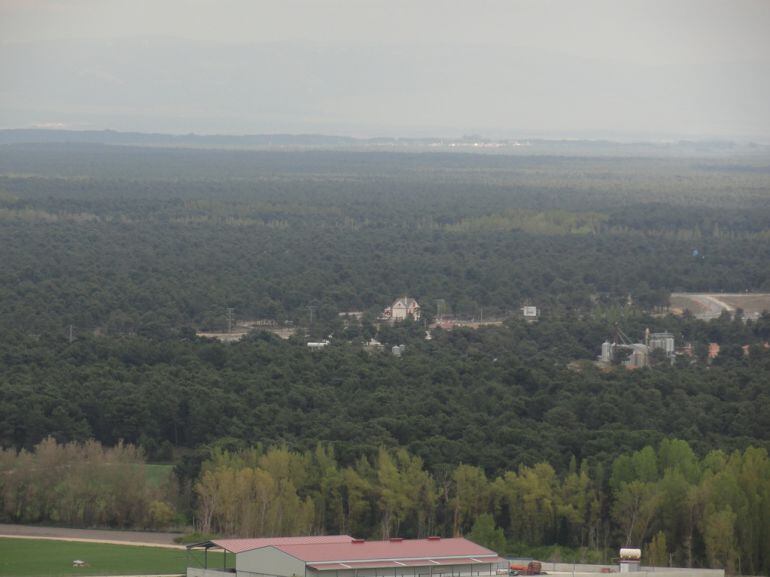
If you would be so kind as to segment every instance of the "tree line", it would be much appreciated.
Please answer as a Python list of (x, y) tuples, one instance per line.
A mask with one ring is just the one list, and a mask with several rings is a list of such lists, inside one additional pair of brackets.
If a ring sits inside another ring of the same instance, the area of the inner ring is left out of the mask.
[(154, 485), (147, 474), (143, 451), (134, 445), (120, 443), (109, 448), (94, 440), (60, 444), (50, 437), (37, 444), (31, 451), (8, 449), (0, 450), (0, 514), (4, 522), (19, 523), (51, 523), (73, 527), (166, 528), (177, 520), (173, 504), (176, 497), (172, 478)]
[[(686, 441), (664, 438), (658, 446), (619, 455), (608, 467), (574, 459), (561, 474), (548, 462), (505, 468), (490, 476), (478, 466), (464, 464), (428, 469), (422, 459), (405, 450), (380, 448), (372, 458), (363, 455), (348, 466), (339, 462), (330, 446), (321, 444), (308, 451), (293, 451), (284, 446), (256, 447), (235, 451), (212, 447), (191, 487), (193, 494), (192, 522), (199, 533), (243, 537), (344, 533), (367, 538), (446, 536), (464, 535), (503, 554), (521, 554), (545, 545), (560, 545), (574, 552), (576, 561), (609, 562), (619, 546), (642, 547), (647, 564), (658, 566), (725, 567), (730, 573), (759, 574), (770, 569), (770, 461), (766, 450), (751, 447), (729, 453), (714, 449), (699, 458)], [(11, 522), (56, 523), (77, 527), (165, 528), (184, 521), (184, 487), (168, 481), (153, 485), (148, 479), (141, 450), (128, 444), (107, 448), (96, 442), (60, 444), (49, 438), (29, 452), (3, 451), (0, 455), (0, 519)]]
[(728, 453), (712, 450), (699, 459), (686, 441), (663, 439), (656, 449), (650, 446), (616, 458), (609, 469), (573, 460), (561, 475), (547, 461), (504, 471), (490, 477), (479, 467), (463, 464), (428, 472), (422, 460), (403, 449), (389, 450), (381, 448), (373, 459), (361, 458), (351, 466), (341, 467), (330, 448), (319, 445), (314, 451), (296, 452), (278, 446), (265, 450), (257, 448), (235, 453), (220, 450), (205, 462), (194, 488), (198, 502), (195, 518), (201, 531), (244, 536), (325, 533), (343, 533), (386, 539), (392, 536), (470, 535), (506, 554), (516, 554), (524, 546), (557, 544), (580, 549), (584, 559), (607, 561), (608, 552), (620, 546), (642, 547), (648, 564), (723, 567), (732, 573), (759, 574), (770, 568), (770, 461), (766, 450), (753, 448)]

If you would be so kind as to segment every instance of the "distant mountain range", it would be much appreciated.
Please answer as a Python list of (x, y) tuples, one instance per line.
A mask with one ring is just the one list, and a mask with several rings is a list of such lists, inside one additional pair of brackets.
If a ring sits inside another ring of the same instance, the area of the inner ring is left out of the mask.
[(155, 146), (196, 146), (219, 147), (287, 146), (335, 146), (356, 144), (357, 140), (350, 137), (311, 134), (305, 135), (276, 134), (252, 135), (224, 135), (170, 134), (130, 132), (122, 132), (111, 130), (86, 130), (82, 131), (54, 129), (0, 129), (0, 143), (76, 143)]
[(277, 134), (221, 135), (142, 133), (104, 130), (24, 129), (0, 129), (0, 144), (90, 144), (159, 147), (232, 149), (288, 149), (321, 148), (423, 150), (468, 152), (494, 152), (506, 154), (603, 155), (680, 156), (770, 154), (770, 146), (759, 144), (712, 140), (708, 141), (626, 142), (608, 140), (490, 139), (475, 135), (468, 135), (457, 138), (397, 138), (387, 137), (365, 138), (319, 134)]

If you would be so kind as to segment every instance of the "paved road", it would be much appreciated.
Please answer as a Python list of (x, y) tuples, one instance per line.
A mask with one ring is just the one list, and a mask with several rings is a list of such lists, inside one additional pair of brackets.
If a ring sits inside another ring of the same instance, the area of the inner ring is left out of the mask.
[(8, 524), (0, 524), (0, 537), (45, 538), (81, 541), (93, 541), (97, 542), (135, 544), (180, 548), (182, 547), (174, 543), (173, 539), (180, 535), (176, 533), (168, 533), (110, 530), (75, 529), (65, 528), (32, 526)]

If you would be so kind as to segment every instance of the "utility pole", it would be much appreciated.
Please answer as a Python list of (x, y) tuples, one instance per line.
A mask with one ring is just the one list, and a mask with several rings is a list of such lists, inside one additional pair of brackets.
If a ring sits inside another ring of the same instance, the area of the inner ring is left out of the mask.
[(446, 309), (446, 304), (445, 299), (438, 299), (434, 302), (436, 302), (437, 320), (439, 321), (441, 320)]
[(68, 341), (70, 344), (72, 343), (74, 339), (73, 330), (73, 325), (71, 324), (69, 325), (68, 334)]
[(234, 308), (227, 307), (227, 311), (228, 331), (228, 333), (232, 333), (233, 317), (234, 312)]
[(314, 313), (317, 308), (317, 306), (313, 305), (309, 305), (306, 307), (309, 311), (310, 317), (310, 325), (314, 324), (313, 323), (314, 317)]

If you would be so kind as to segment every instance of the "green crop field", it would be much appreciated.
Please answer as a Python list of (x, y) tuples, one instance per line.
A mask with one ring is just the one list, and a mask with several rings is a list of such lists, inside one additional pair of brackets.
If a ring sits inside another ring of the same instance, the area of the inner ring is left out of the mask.
[[(187, 552), (183, 550), (140, 546), (65, 541), (0, 538), (0, 577), (46, 577), (88, 575), (116, 575), (183, 574), (187, 566)], [(221, 553), (208, 553), (209, 567), (222, 568), (223, 558)], [(196, 552), (190, 566), (203, 566), (203, 553)], [(82, 568), (73, 568), (72, 564), (73, 560), (84, 560), (89, 566)], [(228, 566), (234, 566), (234, 555), (228, 555)]]

